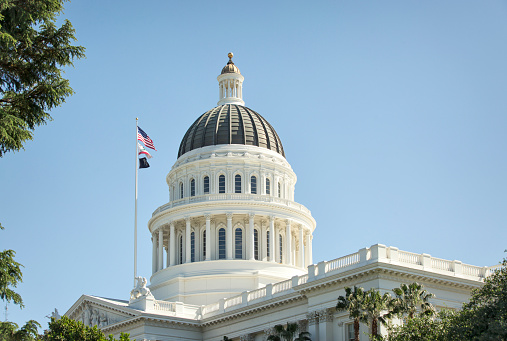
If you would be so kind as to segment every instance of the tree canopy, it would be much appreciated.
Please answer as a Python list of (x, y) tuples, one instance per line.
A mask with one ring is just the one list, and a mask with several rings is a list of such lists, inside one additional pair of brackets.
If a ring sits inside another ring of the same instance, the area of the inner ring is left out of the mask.
[[(78, 340), (87, 341), (117, 341), (111, 334), (107, 337), (95, 326), (91, 327), (85, 326), (82, 322), (73, 320), (66, 316), (63, 316), (59, 319), (52, 318), (49, 324), (49, 329), (44, 334), (41, 339), (44, 341)], [(129, 341), (129, 335), (122, 332), (119, 341)]]
[(76, 39), (72, 24), (67, 19), (59, 28), (56, 24), (56, 18), (63, 10), (65, 0), (0, 0), (0, 158), (8, 151), (19, 151), (27, 140), (32, 140), (35, 127), (46, 123), (52, 119), (49, 111), (65, 102), (65, 98), (73, 94), (69, 81), (62, 76), (64, 67), (73, 65), (73, 60), (84, 57), (84, 47), (71, 45), (72, 41)]
[[(20, 295), (13, 290), (18, 284), (22, 282), (22, 273), (21, 269), (22, 265), (14, 260), (15, 251), (11, 250), (5, 250), (0, 253), (0, 299), (7, 302), (12, 302), (18, 305), (22, 308), (24, 307), (22, 299)], [(1, 225), (0, 223), (0, 229), (4, 229)]]

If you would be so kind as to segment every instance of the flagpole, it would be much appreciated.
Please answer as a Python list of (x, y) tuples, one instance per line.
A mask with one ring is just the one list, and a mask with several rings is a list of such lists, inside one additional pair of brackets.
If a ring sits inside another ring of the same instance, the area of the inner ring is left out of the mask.
[(135, 213), (134, 236), (134, 288), (136, 284), (137, 270), (137, 209), (138, 187), (138, 136), (138, 118), (136, 118), (136, 147), (135, 170)]

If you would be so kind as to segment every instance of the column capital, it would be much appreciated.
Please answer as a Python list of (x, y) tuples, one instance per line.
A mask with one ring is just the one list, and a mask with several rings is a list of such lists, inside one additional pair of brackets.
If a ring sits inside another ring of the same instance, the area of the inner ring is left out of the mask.
[(328, 308), (320, 311), (319, 312), (319, 322), (332, 322), (334, 313), (334, 309), (330, 308)]
[(255, 213), (251, 212), (249, 214), (248, 212), (249, 219), (254, 219), (255, 215)]
[(210, 220), (211, 218), (211, 214), (209, 213), (204, 213), (204, 216), (206, 220)]
[(185, 216), (184, 219), (186, 223), (190, 223), (191, 218), (189, 216)]
[(263, 226), (265, 225), (267, 221), (264, 219), (263, 218), (260, 222), (262, 227)]
[(291, 219), (285, 219), (286, 225), (289, 226), (291, 225), (292, 221)]
[(272, 222), (276, 221), (275, 220), (275, 216), (274, 215), (270, 215), (269, 217), (269, 221)]
[(232, 220), (233, 214), (232, 212), (227, 212), (226, 214), (227, 220)]
[(319, 319), (319, 315), (318, 311), (313, 311), (306, 314), (308, 322), (309, 325), (313, 325), (317, 324)]

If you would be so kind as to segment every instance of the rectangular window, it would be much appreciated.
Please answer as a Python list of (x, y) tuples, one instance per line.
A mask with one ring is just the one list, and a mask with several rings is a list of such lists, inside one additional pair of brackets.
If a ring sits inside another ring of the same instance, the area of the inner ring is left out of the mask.
[(282, 263), (283, 261), (283, 244), (282, 235), (279, 235), (279, 263)]
[(204, 184), (203, 188), (204, 190), (204, 194), (208, 194), (210, 193), (209, 186), (209, 178), (210, 177), (206, 176), (204, 178)]
[(225, 177), (224, 175), (220, 175), (219, 178), (219, 193), (225, 193)]
[(282, 183), (278, 182), (278, 197), (281, 198), (281, 184)]
[(219, 231), (219, 237), (218, 235), (219, 242), (218, 249), (219, 257), (217, 258), (221, 259), (225, 259), (226, 257), (226, 248), (225, 237), (226, 233), (224, 228), (221, 228)]
[(354, 324), (347, 324), (346, 327), (346, 340), (349, 341), (354, 341), (355, 339)]
[(242, 230), (239, 228), (238, 227), (235, 231), (235, 258), (237, 259), (241, 259), (243, 258), (242, 251)]
[(190, 183), (191, 191), (191, 196), (195, 196), (195, 181), (193, 178)]
[(236, 175), (235, 178), (235, 193), (241, 193), (241, 175)]
[(266, 179), (266, 195), (270, 195), (270, 179)]
[(193, 231), (191, 234), (191, 262), (195, 262), (195, 234)]
[(259, 260), (259, 245), (258, 234), (258, 230), (255, 229), (254, 232), (254, 254), (255, 260)]
[(253, 176), (251, 178), (251, 194), (257, 194), (257, 183), (256, 178), (257, 177)]
[(266, 238), (267, 253), (267, 257), (270, 257), (270, 233), (268, 230), (266, 233), (267, 240)]
[(202, 237), (203, 243), (203, 247), (202, 245), (203, 252), (203, 256), (205, 259), (206, 255), (206, 231), (203, 231), (203, 239)]

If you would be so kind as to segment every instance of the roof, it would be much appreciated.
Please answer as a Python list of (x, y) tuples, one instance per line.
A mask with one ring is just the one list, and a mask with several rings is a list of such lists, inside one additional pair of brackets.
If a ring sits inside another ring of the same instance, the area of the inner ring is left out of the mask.
[(232, 144), (256, 146), (268, 149), (276, 152), (285, 157), (284, 151), (280, 138), (272, 126), (258, 113), (244, 106), (232, 104), (225, 104), (214, 108), (201, 115), (190, 127), (182, 139), (178, 153), (178, 158), (184, 154), (195, 149), (207, 146), (214, 145)]

